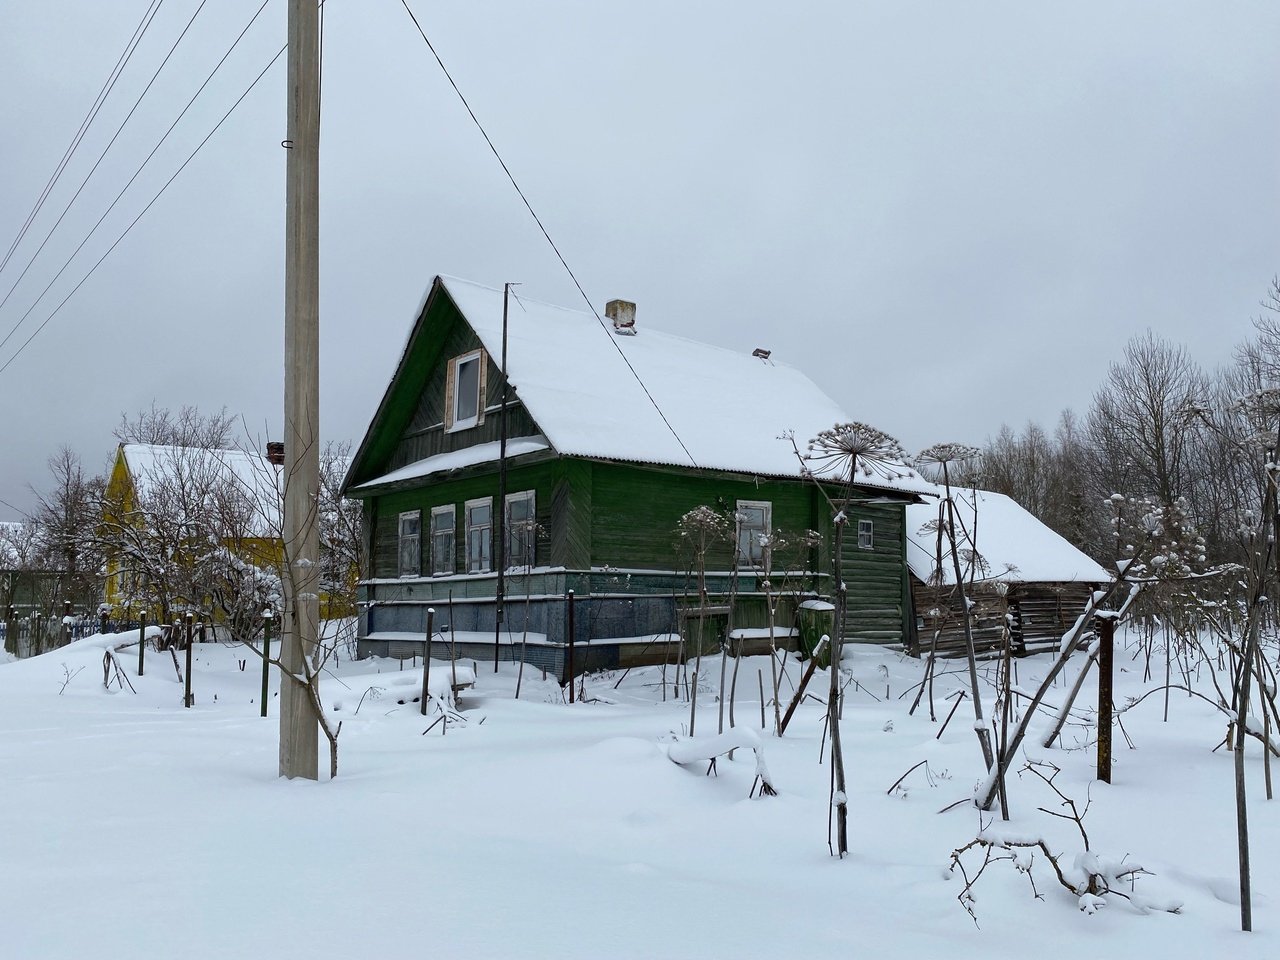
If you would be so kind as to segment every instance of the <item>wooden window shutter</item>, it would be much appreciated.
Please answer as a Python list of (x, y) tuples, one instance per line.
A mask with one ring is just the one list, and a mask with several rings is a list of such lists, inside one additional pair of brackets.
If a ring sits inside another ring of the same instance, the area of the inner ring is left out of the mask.
[(450, 360), (447, 366), (445, 397), (444, 426), (447, 431), (452, 428), (454, 420), (454, 403), (456, 368), (456, 360)]
[(485, 410), (487, 403), (487, 374), (488, 358), (486, 353), (481, 349), (478, 359), (478, 381), (477, 426), (483, 424), (485, 417)]

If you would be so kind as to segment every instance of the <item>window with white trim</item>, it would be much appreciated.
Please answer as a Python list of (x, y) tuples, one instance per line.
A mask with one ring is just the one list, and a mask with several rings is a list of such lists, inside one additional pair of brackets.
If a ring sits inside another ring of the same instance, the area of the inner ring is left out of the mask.
[(529, 490), (507, 495), (504, 519), (505, 545), (505, 562), (508, 567), (534, 567), (536, 557), (536, 512), (535, 491)]
[(874, 549), (874, 531), (873, 520), (858, 520), (858, 545), (859, 549), (871, 550)]
[(417, 577), (420, 573), (421, 565), (421, 511), (400, 512), (398, 523), (398, 575), (402, 577)]
[(466, 568), (469, 573), (486, 572), (492, 569), (491, 557), (493, 506), (493, 498), (485, 498), (465, 502), (465, 533)]
[(738, 500), (736, 507), (736, 543), (739, 563), (751, 566), (764, 566), (767, 552), (767, 540), (771, 533), (771, 502)]
[(476, 426), (483, 421), (485, 372), (483, 351), (477, 350), (452, 359), (449, 363), (446, 390), (446, 427), (450, 432)]
[(451, 505), (434, 507), (431, 512), (430, 527), (431, 571), (434, 576), (455, 573), (456, 530), (455, 525), (455, 507)]

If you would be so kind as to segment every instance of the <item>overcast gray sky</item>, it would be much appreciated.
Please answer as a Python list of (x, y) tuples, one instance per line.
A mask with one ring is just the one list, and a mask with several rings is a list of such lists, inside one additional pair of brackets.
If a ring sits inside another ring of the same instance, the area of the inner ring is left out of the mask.
[[(980, 443), (1004, 422), (1053, 421), (1064, 406), (1082, 410), (1126, 339), (1148, 328), (1187, 345), (1206, 367), (1229, 359), (1277, 268), (1276, 224), (1280, 222), (1276, 109), (1280, 7), (1274, 0), (1033, 3), (655, 2), (409, 2), (597, 306), (616, 296), (638, 301), (638, 322), (737, 349), (765, 348), (806, 372), (853, 415), (897, 435), (911, 451), (941, 439)], [(105, 262), (0, 377), (0, 498), (24, 510), (46, 477), (45, 459), (65, 442), (96, 469), (115, 448), (111, 432), (123, 410), (190, 404), (242, 413), (254, 434), (277, 433), (282, 414), (283, 57)], [(325, 19), (322, 157), (322, 434), (359, 440), (382, 393), (424, 288), (441, 271), (493, 285), (520, 280), (523, 294), (571, 306), (582, 304), (396, 0), (328, 0)], [(0, 339), (37, 303), (0, 353), (3, 365), (131, 221), (284, 42), (285, 0), (273, 0), (217, 77), (42, 302), (38, 297), (262, 1), (214, 0), (204, 8), (70, 211), (0, 312)], [(145, 0), (0, 1), (0, 256), (9, 246), (149, 3)], [(200, 2), (167, 0), (44, 209), (0, 278), (3, 299)]]

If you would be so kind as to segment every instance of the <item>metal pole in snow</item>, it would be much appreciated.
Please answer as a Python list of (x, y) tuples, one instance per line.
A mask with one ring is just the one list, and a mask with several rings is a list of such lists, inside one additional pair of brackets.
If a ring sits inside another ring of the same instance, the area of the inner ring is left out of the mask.
[(138, 677), (143, 676), (144, 672), (145, 640), (145, 631), (147, 616), (145, 611), (140, 613), (138, 665)]
[(431, 642), (434, 630), (434, 608), (428, 607), (427, 615), (426, 639), (424, 649), (423, 680), (423, 686), (420, 703), (420, 715), (427, 716), (427, 703), (429, 696), (429, 684), (431, 653)]
[(574, 641), (575, 637), (574, 620), (574, 591), (570, 589), (567, 593), (568, 610), (567, 615), (568, 645), (568, 666), (569, 704), (574, 703)]
[(265, 610), (263, 616), (264, 620), (263, 629), (262, 680), (261, 687), (261, 699), (260, 716), (264, 718), (268, 716), (270, 649), (272, 616), (271, 610)]
[(192, 681), (191, 677), (193, 658), (193, 614), (188, 612), (185, 617), (185, 640), (186, 644), (185, 657), (184, 696), (184, 706), (189, 709), (194, 703), (194, 697), (192, 691)]

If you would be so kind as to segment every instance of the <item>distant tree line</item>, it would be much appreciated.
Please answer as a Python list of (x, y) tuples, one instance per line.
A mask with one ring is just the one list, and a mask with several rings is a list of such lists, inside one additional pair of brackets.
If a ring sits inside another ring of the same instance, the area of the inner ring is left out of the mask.
[(1236, 347), (1234, 361), (1215, 370), (1202, 369), (1186, 348), (1149, 331), (1130, 340), (1094, 394), (1091, 405), (1082, 416), (1066, 409), (1051, 430), (1029, 421), (1019, 432), (1006, 425), (987, 442), (980, 459), (965, 470), (961, 481), (1010, 496), (1060, 534), (1102, 562), (1109, 563), (1126, 552), (1116, 520), (1116, 502), (1147, 503), (1183, 520), (1186, 539), (1204, 538), (1193, 552), (1201, 564), (1244, 563), (1248, 555), (1247, 534), (1256, 525), (1267, 484), (1267, 467), (1277, 450), (1277, 425), (1271, 412), (1275, 405), (1259, 401), (1280, 388), (1280, 279), (1274, 279), (1251, 337)]

